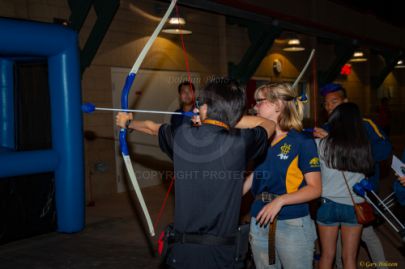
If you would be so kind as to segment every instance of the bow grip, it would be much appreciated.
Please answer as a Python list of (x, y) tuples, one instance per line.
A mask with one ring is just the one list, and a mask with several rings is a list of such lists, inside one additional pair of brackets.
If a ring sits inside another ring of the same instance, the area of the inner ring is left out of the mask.
[[(130, 90), (134, 80), (135, 80), (136, 74), (134, 73), (130, 73), (127, 77), (122, 91), (121, 100), (121, 108), (124, 109), (128, 109), (128, 98)], [(126, 138), (126, 134), (127, 130), (123, 128), (120, 131), (119, 137), (120, 145), (120, 149), (123, 155), (127, 156), (129, 155)]]

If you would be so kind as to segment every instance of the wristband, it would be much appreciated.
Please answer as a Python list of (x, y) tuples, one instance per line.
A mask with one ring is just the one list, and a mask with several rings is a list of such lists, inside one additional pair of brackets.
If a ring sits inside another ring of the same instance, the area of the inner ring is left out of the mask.
[(134, 130), (132, 129), (130, 129), (130, 125), (132, 121), (131, 119), (130, 119), (126, 121), (125, 125), (125, 129), (130, 133)]

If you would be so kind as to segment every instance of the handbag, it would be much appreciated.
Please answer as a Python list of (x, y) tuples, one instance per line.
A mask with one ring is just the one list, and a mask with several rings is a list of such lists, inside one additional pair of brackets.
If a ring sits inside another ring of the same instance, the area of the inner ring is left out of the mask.
[(374, 214), (374, 211), (372, 207), (369, 203), (365, 201), (361, 203), (355, 203), (353, 196), (351, 192), (346, 178), (344, 172), (342, 172), (343, 177), (347, 188), (349, 192), (354, 208), (358, 224), (367, 225), (373, 222), (376, 218)]

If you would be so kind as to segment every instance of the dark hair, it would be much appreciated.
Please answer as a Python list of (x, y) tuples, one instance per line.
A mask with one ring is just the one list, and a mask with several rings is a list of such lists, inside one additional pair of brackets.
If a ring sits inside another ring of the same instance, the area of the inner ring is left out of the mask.
[(357, 105), (353, 103), (343, 103), (335, 108), (329, 119), (330, 130), (328, 136), (321, 140), (321, 144), (323, 144), (323, 155), (325, 159), (325, 163), (330, 167), (338, 170), (362, 173), (366, 175), (372, 174), (374, 162), (371, 153), (371, 147), (363, 123), (360, 111)]
[(339, 92), (341, 95), (343, 99), (345, 99), (347, 98), (347, 94), (346, 90), (341, 84), (335, 83), (328, 83), (321, 87), (320, 90), (321, 95), (325, 97), (327, 94), (335, 92)]
[(185, 81), (181, 82), (178, 86), (178, 92), (180, 95), (182, 87), (183, 86), (190, 86), (190, 88), (194, 93), (195, 91), (195, 87), (193, 83), (189, 81)]
[(231, 127), (234, 127), (241, 117), (244, 111), (246, 104), (246, 99), (245, 90), (234, 80), (226, 78), (212, 78), (201, 92), (200, 100), (202, 104), (207, 104), (208, 107), (207, 112), (207, 117), (211, 119), (217, 120), (227, 124)]

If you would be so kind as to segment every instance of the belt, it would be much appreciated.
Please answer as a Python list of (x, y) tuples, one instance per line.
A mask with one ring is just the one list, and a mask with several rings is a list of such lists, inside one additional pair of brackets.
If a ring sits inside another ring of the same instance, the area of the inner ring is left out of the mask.
[(255, 200), (258, 201), (258, 200), (263, 202), (268, 203), (275, 199), (275, 198), (279, 196), (279, 195), (266, 192), (263, 192), (261, 193), (257, 195), (256, 194)]
[(184, 243), (194, 244), (198, 244), (215, 246), (224, 245), (234, 245), (236, 242), (236, 238), (235, 236), (229, 237), (221, 237), (208, 234), (199, 234), (179, 233), (175, 233), (174, 238), (174, 243), (179, 243), (186, 244)]
[(273, 221), (273, 223), (269, 223), (268, 242), (268, 251), (269, 265), (271, 265), (275, 264), (276, 255), (275, 254), (275, 239), (276, 229), (277, 219), (276, 217)]
[[(268, 240), (268, 253), (269, 265), (271, 265), (275, 264), (275, 236), (276, 230), (277, 218), (275, 218), (273, 222), (274, 223), (269, 223)], [(256, 194), (255, 200), (257, 201), (261, 201), (265, 203), (269, 203), (277, 197), (280, 195), (270, 193), (268, 192), (263, 192), (257, 195)]]

